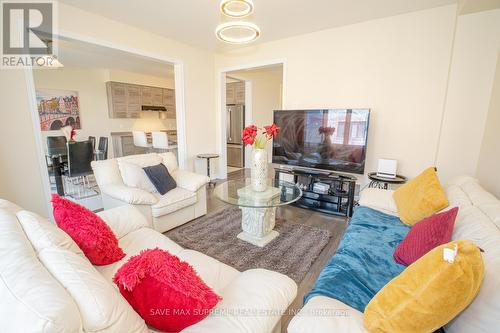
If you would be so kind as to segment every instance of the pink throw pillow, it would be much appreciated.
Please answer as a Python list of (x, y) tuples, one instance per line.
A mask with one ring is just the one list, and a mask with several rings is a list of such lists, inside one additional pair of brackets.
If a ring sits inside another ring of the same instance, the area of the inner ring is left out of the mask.
[(135, 310), (145, 321), (149, 325), (159, 330), (170, 332), (177, 332), (204, 319), (221, 299), (218, 295), (207, 286), (188, 263), (182, 261), (177, 257), (164, 250), (156, 248), (142, 251), (139, 255), (134, 256), (118, 270), (114, 277), (114, 281), (118, 286), (121, 293)]
[(126, 255), (118, 245), (118, 240), (108, 225), (97, 215), (86, 208), (76, 203), (53, 194), (52, 199), (53, 213), (57, 226), (67, 233), (77, 244), (92, 264), (97, 265), (105, 265), (113, 263), (122, 259)]
[(410, 230), (406, 236), (397, 247), (393, 256), (396, 262), (403, 265), (408, 266), (417, 260), (431, 250), (440, 245), (450, 242), (456, 217), (458, 212), (458, 207), (454, 208), (444, 212), (435, 214), (416, 223)]

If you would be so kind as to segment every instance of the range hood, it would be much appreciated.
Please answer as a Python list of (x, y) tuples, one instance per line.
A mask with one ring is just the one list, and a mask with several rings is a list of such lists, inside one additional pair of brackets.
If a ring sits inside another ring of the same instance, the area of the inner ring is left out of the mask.
[(156, 106), (142, 105), (142, 111), (167, 111), (167, 109), (163, 106)]

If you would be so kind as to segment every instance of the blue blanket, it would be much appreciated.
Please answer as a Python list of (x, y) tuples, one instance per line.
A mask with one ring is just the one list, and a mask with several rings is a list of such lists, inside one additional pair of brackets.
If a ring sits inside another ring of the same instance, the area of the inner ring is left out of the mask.
[(401, 222), (398, 217), (385, 214), (373, 209), (361, 206), (357, 207), (336, 253), (320, 274), (313, 289), (305, 296), (304, 303), (314, 296), (322, 295), (336, 299), (362, 312), (373, 296), (388, 282), (404, 270), (405, 266), (397, 264), (393, 258), (394, 250), (409, 231), (409, 227)]

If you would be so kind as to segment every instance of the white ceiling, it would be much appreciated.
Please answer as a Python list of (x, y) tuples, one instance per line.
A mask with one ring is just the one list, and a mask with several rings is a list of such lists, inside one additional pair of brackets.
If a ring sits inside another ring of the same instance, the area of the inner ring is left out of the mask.
[[(261, 28), (262, 36), (256, 43), (261, 43), (326, 29), (414, 11), (457, 3), (456, 0), (254, 0), (255, 8), (254, 14), (246, 19), (253, 21)], [(219, 0), (137, 0), (133, 1), (115, 0), (58, 0), (61, 2), (119, 21), (196, 46), (212, 50), (222, 50), (228, 47), (217, 40), (214, 33), (215, 27), (224, 19), (219, 10)]]
[(78, 41), (60, 40), (58, 46), (58, 58), (63, 65), (70, 67), (99, 68), (121, 70), (146, 75), (165, 77), (174, 77), (174, 70), (173, 65), (153, 59), (144, 57), (114, 49)]

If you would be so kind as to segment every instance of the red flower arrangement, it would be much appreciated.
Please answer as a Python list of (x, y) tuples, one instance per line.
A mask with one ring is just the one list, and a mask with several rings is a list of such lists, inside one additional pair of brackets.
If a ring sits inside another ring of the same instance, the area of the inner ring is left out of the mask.
[(261, 129), (263, 134), (259, 137), (257, 136), (259, 129), (257, 126), (253, 125), (244, 128), (242, 132), (242, 139), (245, 145), (253, 145), (257, 149), (264, 149), (268, 141), (276, 137), (279, 132), (279, 127), (274, 124), (265, 126)]
[(74, 141), (74, 138), (76, 134), (75, 125), (71, 125), (70, 140), (68, 141)]

